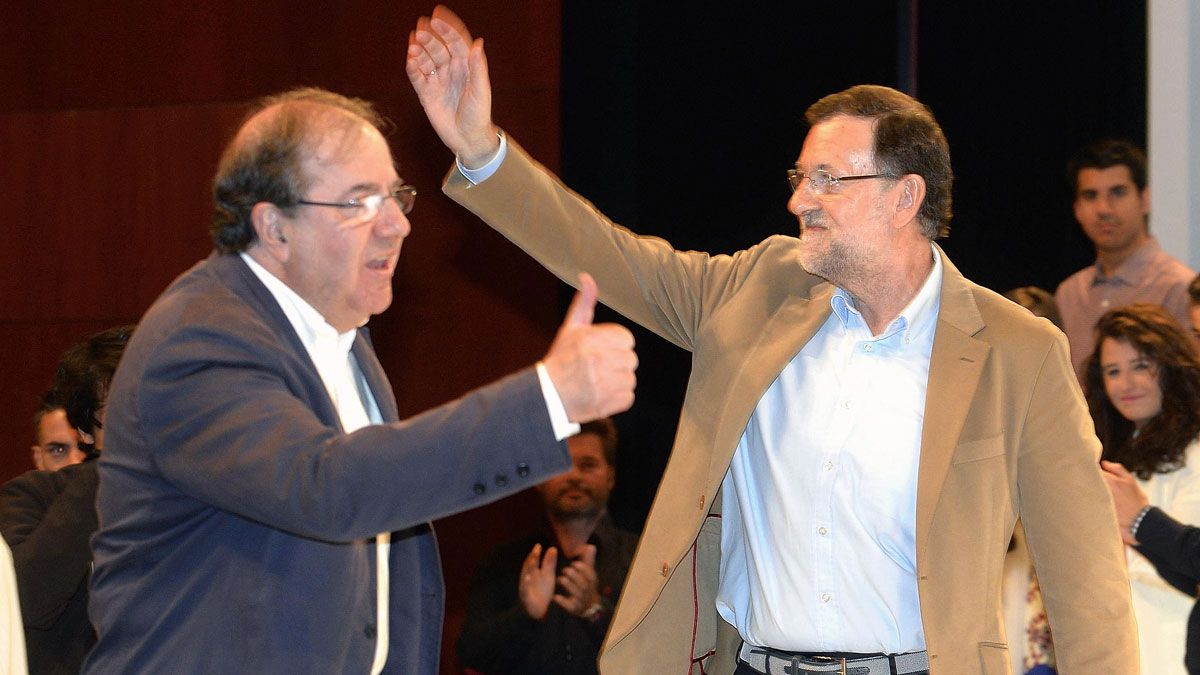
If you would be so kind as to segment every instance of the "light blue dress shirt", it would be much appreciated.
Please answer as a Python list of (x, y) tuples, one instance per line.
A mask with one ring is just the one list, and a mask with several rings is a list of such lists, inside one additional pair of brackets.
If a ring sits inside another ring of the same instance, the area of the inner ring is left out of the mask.
[(880, 335), (874, 337), (850, 296), (839, 288), (831, 298), (832, 313), (816, 334), (790, 362), (760, 400), (739, 443), (723, 485), (722, 554), (717, 609), (749, 644), (784, 650), (901, 653), (925, 648), (916, 578), (915, 527), (917, 478), (931, 350), (940, 303), (942, 263), (931, 247), (934, 267), (916, 296)]

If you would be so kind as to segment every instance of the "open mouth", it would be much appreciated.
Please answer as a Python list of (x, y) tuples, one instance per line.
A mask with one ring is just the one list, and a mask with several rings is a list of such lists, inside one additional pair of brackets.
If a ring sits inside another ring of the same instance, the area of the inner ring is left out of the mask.
[(386, 257), (370, 260), (367, 264), (368, 269), (380, 272), (387, 272), (391, 271), (393, 257), (389, 255)]

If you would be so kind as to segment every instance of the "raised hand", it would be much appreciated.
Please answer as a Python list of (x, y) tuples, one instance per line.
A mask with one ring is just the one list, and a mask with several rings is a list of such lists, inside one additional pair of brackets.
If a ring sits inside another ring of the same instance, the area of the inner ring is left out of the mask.
[(482, 38), (473, 40), (469, 31), (460, 18), (444, 6), (438, 5), (429, 17), (420, 17), (414, 31), (410, 33), (406, 57), (405, 69), (432, 126), (441, 139), (468, 168), (479, 168), (494, 156), (498, 148), (497, 131), (491, 120), (491, 88)]
[(540, 620), (544, 617), (555, 594), (557, 551), (554, 547), (549, 547), (543, 558), (541, 544), (535, 544), (522, 565), (518, 588), (518, 597), (527, 614), (536, 620)]
[(594, 606), (598, 605), (601, 600), (595, 567), (596, 547), (590, 544), (585, 546), (581, 557), (564, 568), (563, 573), (556, 579), (563, 592), (554, 595), (553, 601), (572, 616), (582, 617)]
[(581, 273), (579, 290), (567, 311), (566, 316), (543, 362), (565, 408), (570, 422), (582, 423), (624, 411), (633, 404), (637, 360), (632, 332), (617, 324), (592, 324), (598, 290), (590, 274)]

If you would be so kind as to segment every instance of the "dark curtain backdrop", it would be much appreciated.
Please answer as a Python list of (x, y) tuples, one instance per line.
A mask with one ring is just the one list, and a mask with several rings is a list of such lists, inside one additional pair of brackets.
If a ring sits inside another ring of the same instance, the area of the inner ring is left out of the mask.
[[(965, 274), (996, 290), (1033, 283), (1049, 288), (1091, 259), (1090, 249), (1071, 218), (1062, 165), (1073, 149), (1102, 134), (1145, 140), (1145, 2), (992, 3), (871, 0), (849, 3), (722, 3), (463, 0), (453, 6), (488, 43), (498, 121), (539, 158), (618, 221), (683, 247), (728, 253), (775, 233), (795, 234), (782, 172), (794, 162), (806, 131), (802, 111), (820, 96), (860, 82), (914, 85), (947, 130), (957, 177), (952, 235), (942, 243)], [(0, 33), (0, 188), (9, 244), (0, 250), (0, 403), (8, 413), (0, 421), (0, 479), (29, 467), (30, 418), (63, 349), (98, 329), (136, 320), (171, 279), (208, 253), (209, 183), (220, 149), (254, 97), (296, 85), (317, 85), (371, 99), (397, 124), (390, 141), (403, 175), (422, 190), (395, 283), (396, 303), (370, 326), (404, 414), (417, 412), (535, 360), (546, 348), (570, 293), (528, 259), (437, 192), (451, 158), (427, 127), (401, 68), (407, 32), (427, 4), (370, 0), (344, 7), (312, 2), (213, 2), (196, 7), (152, 0), (100, 4), (19, 0), (6, 7)], [(639, 329), (639, 403), (617, 419), (623, 439), (613, 514), (630, 529), (640, 528), (669, 451), (689, 364), (688, 355)], [(527, 493), (438, 523), (448, 584), (443, 673), (459, 672), (452, 654), (471, 568), (493, 544), (513, 537), (537, 517), (536, 499)]]
[[(948, 137), (956, 177), (951, 235), (940, 243), (967, 277), (998, 291), (1031, 284), (1052, 290), (1064, 277), (1092, 261), (1092, 249), (1072, 218), (1064, 164), (1074, 150), (1102, 135), (1124, 137), (1145, 144), (1146, 2), (1098, 3), (1084, 1), (991, 3), (918, 0), (869, 0), (849, 3), (776, 2), (745, 7), (737, 3), (564, 3), (562, 118), (564, 179), (613, 218), (638, 232), (664, 237), (679, 248), (731, 253), (775, 233), (797, 234), (797, 222), (784, 208), (789, 195), (783, 172), (795, 162), (807, 129), (802, 113), (818, 98), (861, 82), (905, 88), (931, 107)], [(690, 364), (688, 354), (636, 328), (640, 360), (637, 405), (617, 420), (623, 439), (617, 488), (611, 507), (618, 521), (633, 529), (641, 527), (669, 452)]]

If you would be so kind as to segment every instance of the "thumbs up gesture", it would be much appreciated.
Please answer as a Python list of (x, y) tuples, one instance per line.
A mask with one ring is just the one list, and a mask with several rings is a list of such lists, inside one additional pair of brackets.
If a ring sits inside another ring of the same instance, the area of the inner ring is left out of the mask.
[(563, 403), (570, 421), (582, 423), (624, 411), (633, 404), (637, 360), (632, 332), (617, 324), (592, 324), (598, 291), (596, 284), (590, 275), (581, 272), (579, 290), (569, 308), (543, 363)]

